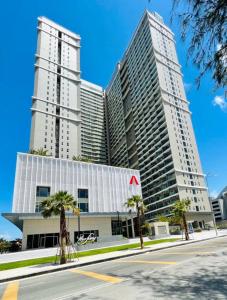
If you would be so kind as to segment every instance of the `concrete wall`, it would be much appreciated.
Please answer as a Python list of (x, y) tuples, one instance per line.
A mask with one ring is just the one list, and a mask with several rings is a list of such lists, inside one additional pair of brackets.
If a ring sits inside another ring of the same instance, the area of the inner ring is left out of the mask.
[[(26, 250), (27, 240), (27, 235), (34, 234), (56, 233), (59, 232), (59, 218), (40, 219), (31, 219), (24, 219), (23, 232), (22, 250)], [(93, 230), (99, 230), (99, 237), (112, 237), (111, 221), (111, 217), (80, 217), (80, 231)], [(78, 230), (78, 219), (79, 218), (76, 217), (67, 219), (67, 229), (70, 234), (70, 240), (74, 243), (74, 232)]]

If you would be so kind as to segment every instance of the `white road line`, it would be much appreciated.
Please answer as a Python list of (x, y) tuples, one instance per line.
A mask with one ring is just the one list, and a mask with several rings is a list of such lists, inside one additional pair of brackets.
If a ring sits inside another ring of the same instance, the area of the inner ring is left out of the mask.
[(104, 283), (106, 284), (101, 284), (97, 286), (89, 288), (84, 289), (77, 292), (66, 295), (62, 297), (54, 298), (51, 300), (63, 300), (68, 299), (72, 297), (78, 296), (82, 294), (86, 294), (102, 288), (113, 285), (114, 284), (108, 283)]

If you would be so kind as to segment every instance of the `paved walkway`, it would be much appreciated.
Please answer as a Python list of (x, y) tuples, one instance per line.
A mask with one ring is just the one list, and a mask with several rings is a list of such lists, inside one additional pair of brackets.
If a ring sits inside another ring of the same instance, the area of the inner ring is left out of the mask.
[[(57, 248), (47, 248), (43, 249), (37, 249), (22, 251), (14, 253), (12, 253), (0, 254), (0, 264), (3, 263), (19, 261), (30, 259), (40, 258), (45, 257), (51, 256), (55, 256), (57, 252)], [(216, 236), (216, 233), (212, 230), (210, 231), (204, 231), (200, 233), (198, 233), (190, 234), (190, 238), (193, 239), (199, 239), (209, 237)], [(116, 241), (116, 245), (121, 245), (134, 243), (139, 242), (139, 238), (135, 238), (135, 239), (124, 240), (123, 239), (121, 243), (117, 242)], [(103, 248), (113, 246), (113, 243), (105, 243), (105, 246), (100, 247), (98, 248)], [(174, 235), (167, 237), (168, 238), (182, 238), (182, 236), (180, 235)], [(219, 231), (221, 235), (225, 232), (227, 235), (227, 230), (222, 230), (224, 231)], [(144, 241), (148, 241), (151, 239), (145, 238), (144, 237)], [(82, 247), (84, 247), (82, 245), (81, 250), (82, 251), (83, 251)], [(85, 251), (91, 249), (84, 249)]]
[[(5, 271), (0, 271), (0, 282), (3, 282), (12, 279), (27, 277), (31, 276), (38, 275), (50, 272), (54, 272), (66, 269), (73, 267), (77, 267), (110, 260), (133, 255), (137, 255), (146, 252), (155, 251), (166, 248), (178, 246), (190, 243), (198, 242), (203, 240), (215, 238), (216, 234), (214, 230), (206, 231), (199, 233), (195, 233), (190, 235), (190, 241), (181, 240), (174, 242), (168, 242), (160, 244), (153, 245), (147, 246), (142, 250), (138, 249), (130, 249), (113, 252), (109, 253), (93, 255), (93, 256), (82, 257), (79, 259), (65, 265), (45, 264), (19, 268)], [(227, 230), (218, 230), (218, 236), (223, 236), (227, 235)], [(132, 239), (128, 242), (133, 243), (138, 242), (138, 239)], [(180, 236), (172, 236), (169, 238), (176, 237), (182, 237)]]

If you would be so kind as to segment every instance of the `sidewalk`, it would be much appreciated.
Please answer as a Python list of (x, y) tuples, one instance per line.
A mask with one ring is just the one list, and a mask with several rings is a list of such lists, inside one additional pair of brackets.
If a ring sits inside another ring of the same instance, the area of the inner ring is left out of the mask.
[[(130, 249), (113, 252), (102, 254), (93, 255), (93, 256), (82, 257), (72, 262), (65, 265), (45, 264), (19, 268), (5, 271), (0, 271), (0, 283), (3, 282), (34, 276), (73, 268), (80, 267), (88, 265), (107, 261), (141, 254), (142, 253), (150, 252), (173, 247), (201, 241), (216, 238), (216, 234), (214, 230), (209, 231), (205, 231), (200, 233), (195, 233), (190, 235), (190, 241), (185, 241), (181, 240), (174, 242), (166, 242), (166, 243), (147, 246), (142, 250), (138, 249)], [(218, 237), (227, 236), (227, 230), (219, 230), (218, 233)], [(126, 244), (138, 242), (138, 239), (132, 239)], [(171, 236), (170, 238), (176, 237), (181, 238), (181, 236)]]
[[(52, 247), (54, 248), (47, 248), (28, 250), (13, 253), (9, 253), (1, 254), (0, 257), (0, 264), (4, 263), (20, 261), (31, 259), (41, 258), (51, 256), (55, 256), (57, 252), (57, 247)], [(133, 238), (135, 239), (124, 239), (119, 243), (120, 242), (113, 243), (115, 242), (107, 243), (101, 243), (99, 247), (91, 247), (87, 248), (86, 246), (80, 246), (80, 248), (78, 252), (91, 250), (96, 249), (101, 249), (110, 247), (114, 246), (118, 246), (129, 245), (135, 243), (139, 243), (141, 239), (137, 238)], [(180, 238), (182, 237), (178, 235), (175, 235), (171, 236), (163, 237), (156, 240), (162, 239), (175, 238)], [(148, 237), (144, 237), (144, 241), (151, 241)]]

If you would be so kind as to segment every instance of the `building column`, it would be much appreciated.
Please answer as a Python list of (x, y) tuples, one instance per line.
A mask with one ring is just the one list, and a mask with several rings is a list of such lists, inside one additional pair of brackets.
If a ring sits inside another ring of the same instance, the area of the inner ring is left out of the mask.
[(125, 220), (126, 222), (126, 226), (127, 238), (129, 238), (129, 233), (128, 222), (128, 218), (126, 216)]
[(22, 250), (26, 250), (27, 248), (27, 235), (23, 234), (22, 241)]

